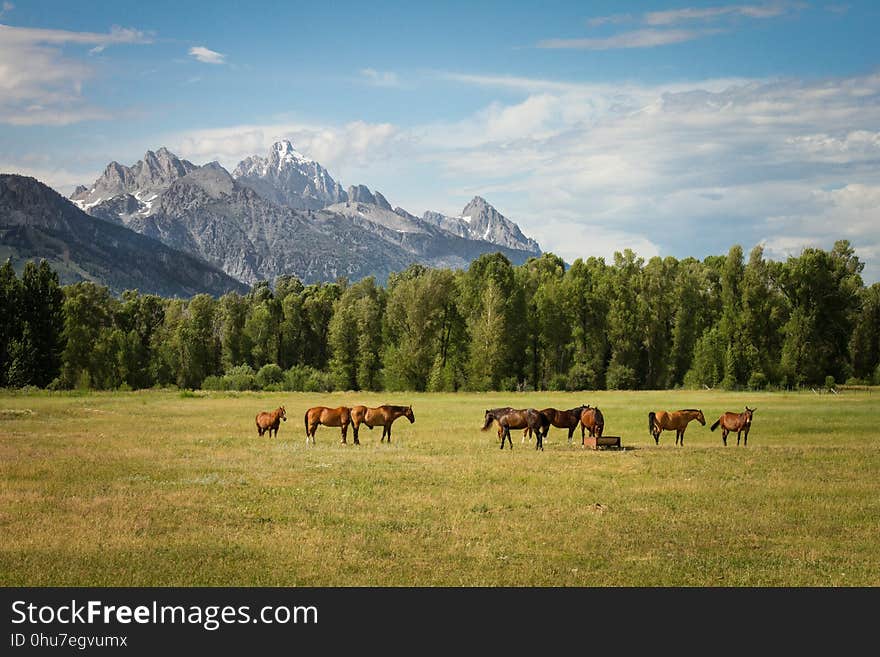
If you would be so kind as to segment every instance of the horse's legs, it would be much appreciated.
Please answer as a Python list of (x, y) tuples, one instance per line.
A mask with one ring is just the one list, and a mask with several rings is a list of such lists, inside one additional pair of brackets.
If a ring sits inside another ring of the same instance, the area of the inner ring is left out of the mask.
[[(576, 428), (576, 426), (570, 426), (568, 430), (568, 444), (572, 444), (573, 435)], [(548, 430), (549, 432), (549, 427)]]
[(747, 446), (747, 442), (749, 430), (749, 428), (746, 428), (744, 432), (744, 436), (743, 445), (744, 447)]
[(741, 445), (740, 444), (741, 430), (737, 432), (737, 446)]
[(540, 427), (538, 427), (536, 434), (537, 432), (536, 450), (541, 449), (539, 450), (543, 451), (543, 438), (542, 433)]
[(722, 427), (722, 435), (723, 443), (726, 448), (727, 445), (727, 441), (728, 431), (727, 429)]
[(521, 439), (521, 444), (524, 444), (526, 441), (527, 435), (530, 439), (531, 429), (527, 428), (523, 430), (522, 441)]

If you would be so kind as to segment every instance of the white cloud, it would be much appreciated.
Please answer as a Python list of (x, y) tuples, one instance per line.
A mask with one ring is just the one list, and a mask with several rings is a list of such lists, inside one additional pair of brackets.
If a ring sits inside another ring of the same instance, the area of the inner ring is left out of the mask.
[(588, 24), (594, 27), (609, 24), (619, 24), (631, 22), (634, 20), (633, 14), (616, 14), (591, 18), (588, 20)]
[(0, 17), (7, 13), (11, 12), (15, 7), (13, 3), (6, 1), (2, 2), (2, 7), (0, 7)]
[(361, 76), (363, 81), (370, 85), (380, 87), (396, 87), (400, 86), (400, 82), (396, 73), (386, 71), (382, 72), (371, 68), (365, 68), (360, 71)]
[(571, 49), (602, 50), (652, 47), (680, 43), (704, 37), (715, 32), (711, 30), (668, 30), (642, 29), (617, 34), (609, 37), (595, 38), (560, 39), (548, 39), (538, 42), (537, 47), (547, 49)]
[(688, 21), (710, 21), (727, 17), (743, 17), (757, 19), (763, 19), (776, 17), (804, 7), (803, 3), (786, 2), (782, 1), (751, 5), (732, 5), (703, 8), (685, 8), (645, 13), (643, 21), (649, 25), (673, 25)]
[[(445, 80), (522, 93), (522, 99), (512, 103), (494, 103), (461, 122), (421, 127), (417, 147), (421, 160), (444, 170), (443, 181), (469, 181), (470, 187), (491, 189), (490, 201), (543, 245), (569, 259), (570, 254), (592, 254), (598, 245), (610, 251), (639, 245), (647, 256), (658, 250), (682, 256), (724, 252), (734, 242), (748, 248), (763, 240), (778, 250), (785, 244), (821, 244), (830, 248), (834, 239), (849, 238), (861, 255), (880, 245), (880, 172), (876, 165), (880, 158), (880, 74), (820, 81), (778, 80), (721, 80), (663, 85), (584, 85), (510, 77), (445, 74)], [(867, 270), (880, 278), (880, 265)]]
[(225, 64), (225, 55), (202, 46), (190, 47), (189, 54), (200, 62), (210, 64)]
[[(766, 19), (781, 16), (807, 7), (804, 3), (784, 0), (748, 5), (729, 5), (710, 7), (690, 7), (668, 10), (647, 12), (637, 17), (630, 14), (617, 14), (595, 17), (586, 21), (592, 28), (635, 22), (647, 27), (640, 29), (622, 32), (610, 36), (575, 38), (555, 38), (542, 40), (536, 44), (539, 48), (600, 50), (655, 47), (686, 42), (720, 33), (731, 27), (737, 18)], [(693, 23), (720, 24), (725, 28), (680, 29), (680, 25)]]
[(93, 76), (93, 69), (81, 60), (61, 53), (59, 47), (66, 45), (93, 46), (92, 50), (98, 52), (111, 45), (124, 44), (143, 44), (152, 42), (152, 37), (142, 31), (115, 26), (107, 33), (77, 32), (35, 28), (25, 28), (0, 25), (0, 122), (16, 125), (64, 125), (85, 120), (110, 118), (110, 114), (103, 109), (90, 106), (82, 97), (82, 85)]
[(256, 154), (264, 156), (273, 142), (283, 138), (290, 139), (299, 151), (328, 168), (335, 177), (339, 176), (339, 170), (350, 167), (364, 167), (388, 157), (390, 150), (400, 138), (399, 129), (388, 123), (378, 124), (356, 121), (341, 125), (325, 125), (291, 122), (268, 124), (249, 124), (209, 130), (199, 130), (170, 136), (165, 141), (180, 155), (199, 163), (216, 160), (231, 170), (245, 157)]

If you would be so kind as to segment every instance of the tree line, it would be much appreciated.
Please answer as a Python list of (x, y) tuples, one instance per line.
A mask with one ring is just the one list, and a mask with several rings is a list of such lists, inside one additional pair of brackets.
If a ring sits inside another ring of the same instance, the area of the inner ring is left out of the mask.
[(115, 298), (107, 288), (87, 281), (64, 286), (46, 262), (27, 262), (19, 279), (8, 260), (0, 271), (0, 386), (35, 386), (56, 389), (135, 389), (159, 386), (238, 390), (391, 390), (438, 391), (634, 389), (689, 387), (756, 389), (851, 382), (880, 384), (880, 284), (865, 286), (860, 275), (864, 266), (844, 239), (829, 250), (810, 248), (784, 262), (765, 259), (762, 247), (754, 247), (746, 260), (741, 246), (733, 246), (726, 255), (682, 259), (654, 257), (646, 261), (627, 248), (608, 262), (603, 258), (578, 259), (570, 266), (549, 252), (516, 267), (501, 253), (482, 255), (463, 270), (434, 269), (416, 265), (391, 275), (383, 288), (373, 278), (306, 285), (293, 276), (256, 284), (246, 295), (231, 292), (217, 298), (202, 293), (189, 299), (165, 298), (129, 290)]

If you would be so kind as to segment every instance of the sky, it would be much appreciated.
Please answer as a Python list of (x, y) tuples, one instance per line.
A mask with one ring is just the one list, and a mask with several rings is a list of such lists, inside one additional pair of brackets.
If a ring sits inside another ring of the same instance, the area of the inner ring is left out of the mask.
[(161, 145), (199, 165), (216, 160), (231, 171), (247, 155), (264, 154), (276, 139), (290, 138), (299, 151), (323, 164), (342, 185), (364, 184), (416, 215), (431, 210), (456, 215), (474, 195), (481, 195), (543, 247), (565, 259), (606, 257), (629, 247), (640, 256), (703, 257), (763, 245), (766, 257), (782, 260), (808, 247), (831, 248), (835, 240), (848, 239), (865, 265), (865, 283), (880, 282), (880, 3), (869, 1), (722, 0), (555, 2), (178, 2), (67, 2), (0, 0), (0, 171), (32, 175), (64, 194), (95, 180), (110, 160), (130, 165)]

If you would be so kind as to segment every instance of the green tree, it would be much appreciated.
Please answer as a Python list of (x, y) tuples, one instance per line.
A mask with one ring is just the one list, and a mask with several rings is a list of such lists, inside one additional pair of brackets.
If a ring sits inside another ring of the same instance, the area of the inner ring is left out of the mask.
[(781, 365), (788, 381), (794, 384), (819, 384), (824, 382), (826, 376), (832, 376), (838, 381), (846, 381), (850, 372), (849, 345), (856, 313), (859, 307), (859, 291), (863, 286), (860, 274), (864, 266), (855, 255), (849, 241), (836, 241), (833, 249), (829, 252), (814, 248), (805, 249), (799, 257), (789, 258), (780, 272), (781, 286), (791, 308), (791, 314), (783, 330), (785, 336), (782, 350)]
[(586, 260), (577, 259), (566, 272), (563, 283), (563, 295), (568, 306), (566, 314), (570, 319), (572, 364), (569, 370), (569, 389), (597, 389), (605, 386), (605, 370), (609, 355), (608, 330), (607, 326), (610, 297), (610, 276), (603, 258), (590, 258)]
[[(637, 387), (639, 382), (644, 380), (641, 364), (643, 327), (646, 319), (640, 317), (638, 300), (641, 284), (643, 259), (636, 256), (632, 250), (627, 249), (622, 253), (616, 251), (610, 277), (611, 287), (611, 299), (608, 318), (608, 334), (611, 358), (608, 368), (608, 377), (613, 371), (614, 387)], [(611, 381), (607, 384), (612, 387)]]
[[(63, 344), (64, 318), (63, 313), (64, 296), (57, 274), (43, 259), (38, 266), (32, 260), (25, 264), (22, 274), (20, 292), (19, 314), (21, 322), (29, 327), (27, 341), (19, 341), (17, 348), (19, 362), (17, 376), (26, 378), (30, 384), (43, 387), (49, 384), (60, 373)], [(33, 366), (33, 371), (26, 377), (20, 368), (25, 361)], [(24, 348), (32, 349), (33, 353), (26, 356), (20, 352)]]
[(384, 304), (384, 292), (376, 286), (374, 277), (368, 277), (349, 287), (343, 292), (337, 303), (329, 325), (328, 342), (332, 354), (329, 365), (336, 382), (341, 389), (379, 389), (379, 381), (382, 325), (381, 320)]
[(235, 292), (229, 292), (219, 298), (217, 310), (217, 319), (221, 349), (221, 362), (223, 370), (227, 371), (238, 365), (247, 364), (250, 360), (252, 346), (248, 335), (245, 331), (245, 327), (248, 317), (248, 300), (244, 297)]
[(861, 310), (853, 330), (850, 342), (850, 349), (852, 356), (853, 375), (861, 379), (871, 381), (880, 366), (880, 283), (875, 283), (871, 287), (863, 289), (860, 294), (860, 304)]
[(90, 387), (101, 389), (112, 387), (119, 380), (117, 354), (108, 352), (108, 334), (114, 331), (114, 317), (117, 312), (118, 303), (111, 295), (108, 288), (85, 281), (64, 287), (63, 309), (65, 345), (62, 358), (61, 382), (68, 388), (80, 386), (86, 381)]
[(10, 383), (7, 378), (11, 359), (9, 351), (13, 341), (21, 337), (22, 326), (20, 313), (21, 295), (21, 284), (14, 270), (9, 258), (0, 269), (0, 386)]

